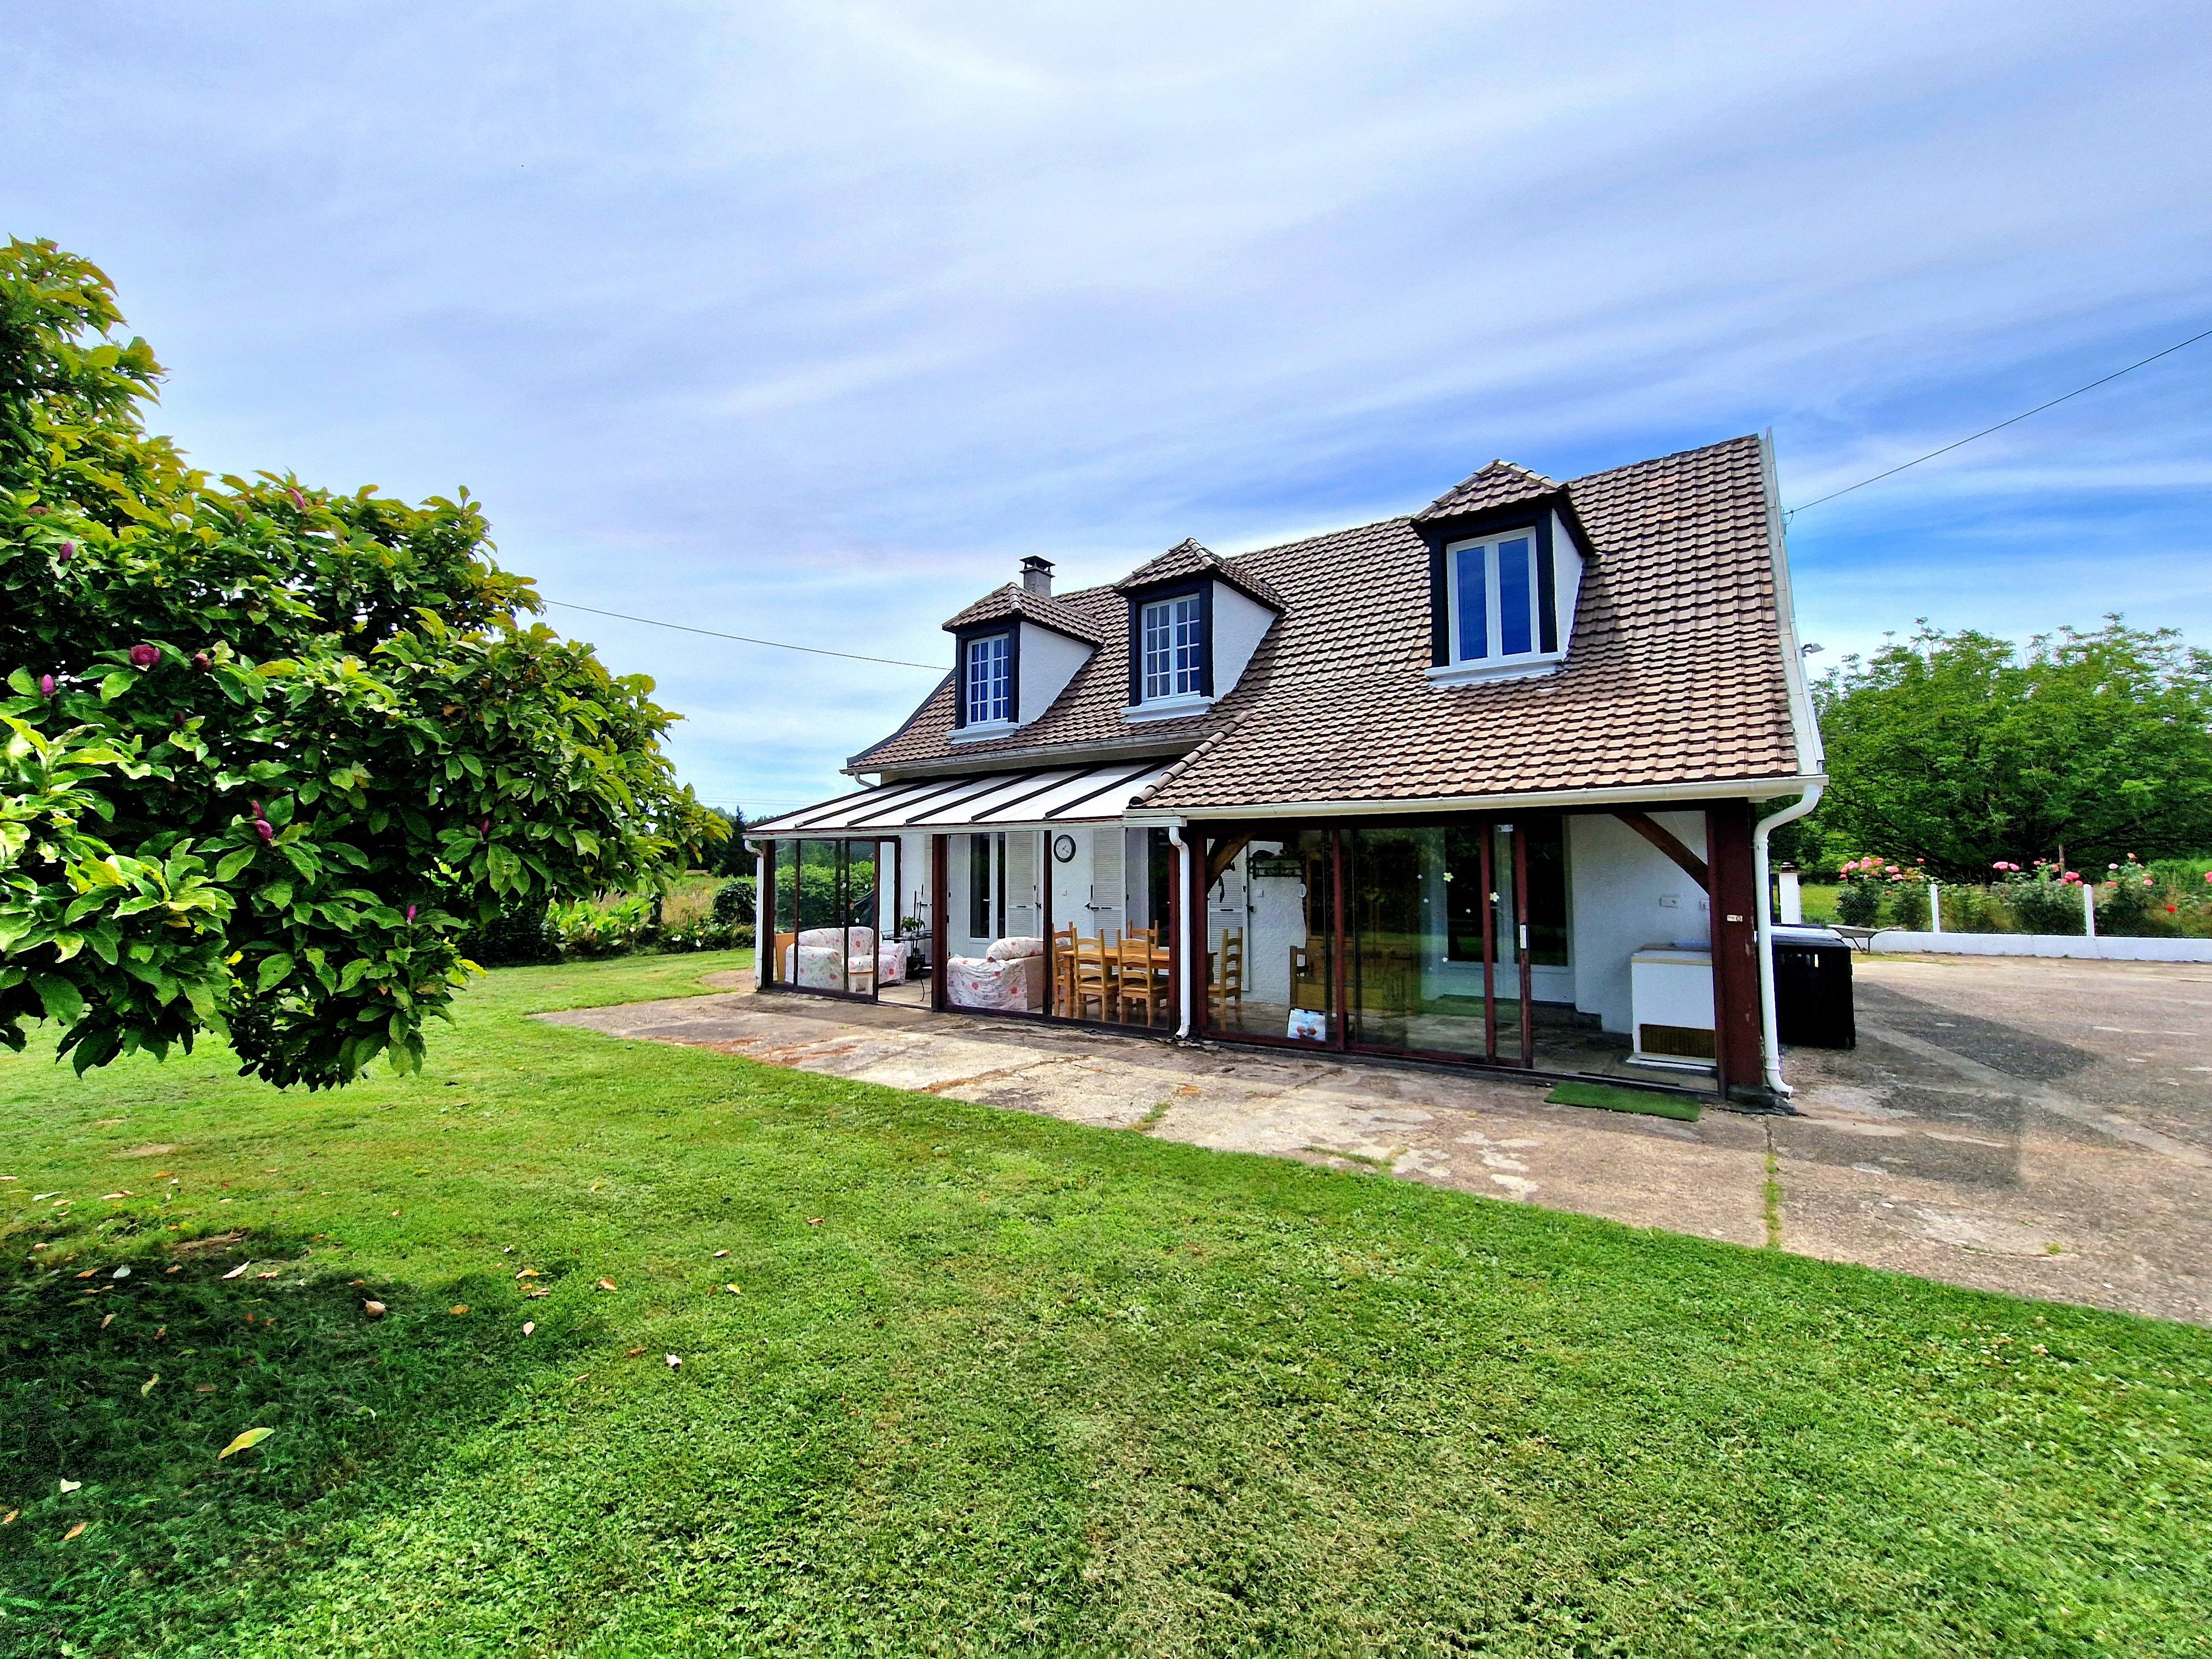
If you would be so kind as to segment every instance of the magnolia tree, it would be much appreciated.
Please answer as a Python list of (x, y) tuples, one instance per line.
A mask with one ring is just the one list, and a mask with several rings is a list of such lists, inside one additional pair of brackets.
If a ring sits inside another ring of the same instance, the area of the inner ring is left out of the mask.
[(349, 1081), (380, 1052), (403, 1070), (420, 1064), (426, 1019), (443, 1015), (466, 973), (456, 936), (507, 907), (641, 882), (721, 829), (675, 780), (658, 743), (675, 717), (650, 701), (648, 678), (610, 676), (589, 650), (517, 617), (539, 609), (530, 583), (493, 563), (484, 518), (465, 494), (410, 507), (364, 490), (337, 495), (272, 475), (211, 481), (141, 422), (161, 372), (144, 342), (115, 337), (122, 319), (104, 274), (50, 243), (13, 241), (0, 254), (0, 1042), (22, 1048), (28, 1019), (50, 1018), (78, 1071), (143, 1048), (160, 1054), (210, 1029), (227, 1035), (246, 1073), (316, 1088)]

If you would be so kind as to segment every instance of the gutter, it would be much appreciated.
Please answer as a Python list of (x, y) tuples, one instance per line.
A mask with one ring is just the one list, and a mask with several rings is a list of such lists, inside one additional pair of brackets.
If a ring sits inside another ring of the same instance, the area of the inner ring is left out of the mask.
[(1773, 830), (1807, 815), (1818, 805), (1826, 789), (1825, 780), (1813, 783), (1800, 800), (1755, 823), (1753, 834), (1754, 872), (1763, 1048), (1766, 1087), (1785, 1102), (1795, 1092), (1783, 1078), (1778, 1036), (1778, 1018), (1772, 957), (1771, 904), (1769, 896), (1770, 868), (1769, 836)]

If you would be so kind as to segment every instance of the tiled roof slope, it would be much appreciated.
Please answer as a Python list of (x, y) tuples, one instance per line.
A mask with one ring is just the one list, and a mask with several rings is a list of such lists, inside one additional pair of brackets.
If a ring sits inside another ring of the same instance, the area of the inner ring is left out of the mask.
[(1553, 480), (1504, 459), (1495, 459), (1441, 496), (1413, 519), (1416, 524), (1450, 516), (1486, 511), (1556, 493), (1561, 486)]
[(948, 632), (1007, 617), (1020, 617), (1093, 646), (1102, 643), (1100, 630), (1087, 618), (1062, 600), (1031, 593), (1018, 584), (1007, 584), (949, 619), (941, 626)]
[(1163, 810), (1254, 807), (1284, 802), (1420, 799), (1792, 776), (1799, 771), (1784, 670), (1759, 442), (1747, 436), (1571, 481), (1567, 496), (1596, 550), (1584, 569), (1567, 663), (1549, 677), (1443, 688), (1430, 684), (1426, 547), (1405, 517), (1241, 556), (1227, 567), (1269, 584), (1286, 607), (1236, 688), (1205, 714), (1133, 729), (1121, 718), (1127, 683), (1125, 600), (1111, 588), (1066, 596), (1107, 638), (1042, 720), (994, 744), (951, 746), (951, 686), (942, 686), (904, 729), (852, 763), (861, 771), (1043, 745), (1182, 734), (1198, 745), (1142, 805)]
[(1248, 572), (1233, 568), (1194, 538), (1187, 538), (1113, 586), (1116, 592), (1125, 593), (1189, 577), (1206, 575), (1224, 580), (1259, 602), (1279, 611), (1285, 607), (1279, 597), (1266, 583)]

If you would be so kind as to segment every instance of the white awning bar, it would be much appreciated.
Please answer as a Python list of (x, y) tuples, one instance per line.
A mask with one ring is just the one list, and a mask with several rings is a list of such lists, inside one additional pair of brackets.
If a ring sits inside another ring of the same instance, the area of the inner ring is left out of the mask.
[(1058, 824), (1120, 821), (1133, 801), (1163, 778), (1176, 761), (1156, 758), (1084, 767), (1065, 767), (904, 781), (867, 788), (746, 827), (745, 836), (752, 839), (890, 836), (904, 832), (1042, 828)]

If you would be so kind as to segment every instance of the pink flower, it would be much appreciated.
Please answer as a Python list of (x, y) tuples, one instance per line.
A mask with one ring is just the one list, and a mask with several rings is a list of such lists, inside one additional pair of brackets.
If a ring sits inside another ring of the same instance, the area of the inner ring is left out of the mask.
[(72, 541), (65, 540), (59, 544), (58, 552), (58, 562), (65, 564), (74, 557), (76, 550), (76, 544)]
[(307, 502), (302, 495), (295, 488), (288, 487), (287, 493), (295, 507), (304, 513), (307, 508)]
[(1993, 870), (2000, 872), (2005, 871), (2008, 866), (2003, 860), (1995, 861), (1991, 866)]
[(272, 824), (265, 819), (256, 819), (255, 829), (264, 844), (273, 844), (276, 833)]
[(2118, 871), (2121, 866), (2116, 862), (2108, 865), (2108, 869), (2113, 871)]
[(128, 653), (128, 659), (133, 667), (142, 672), (152, 667), (159, 659), (159, 651), (150, 645), (143, 643), (131, 647)]
[(414, 904), (410, 904), (405, 909), (405, 921), (411, 925), (416, 920), (417, 914), (417, 907)]
[(42, 676), (39, 683), (40, 693), (43, 698), (51, 701), (56, 694), (56, 682), (52, 674), (49, 673)]
[(2081, 878), (2076, 872), (2069, 872), (2063, 874), (2062, 880), (2062, 884), (2079, 884)]

